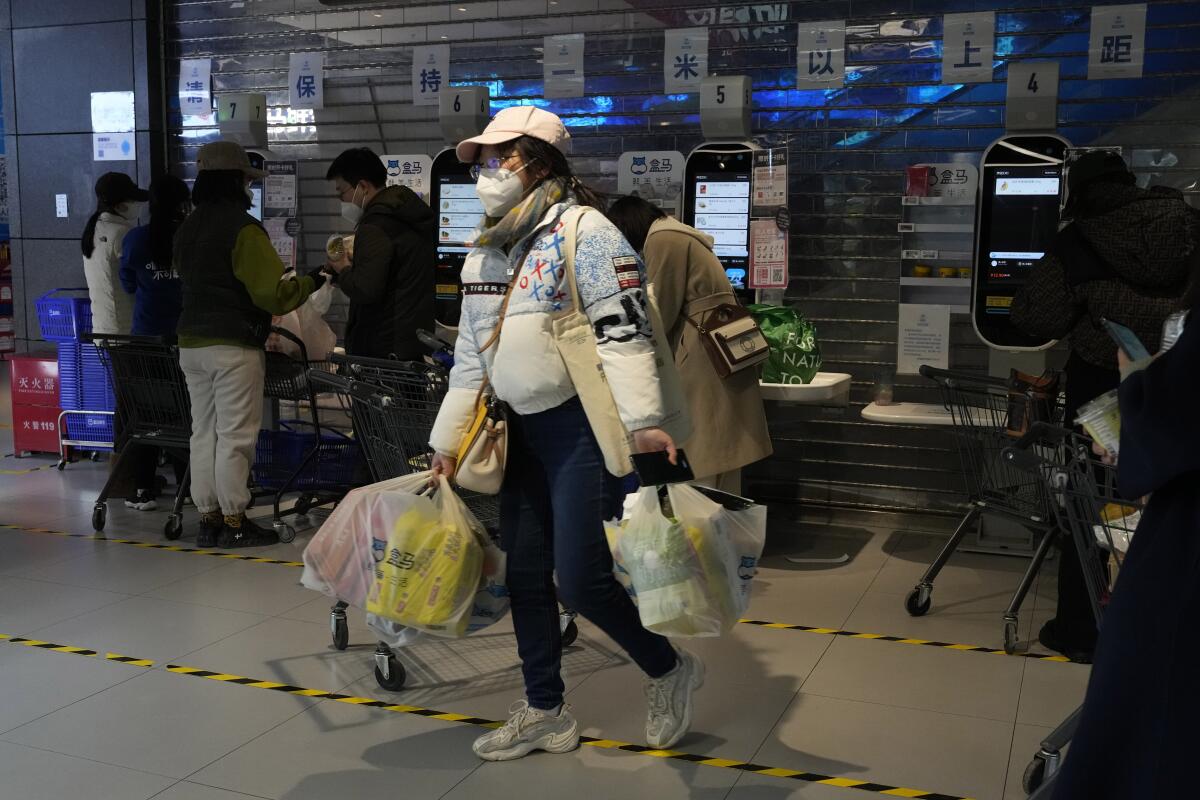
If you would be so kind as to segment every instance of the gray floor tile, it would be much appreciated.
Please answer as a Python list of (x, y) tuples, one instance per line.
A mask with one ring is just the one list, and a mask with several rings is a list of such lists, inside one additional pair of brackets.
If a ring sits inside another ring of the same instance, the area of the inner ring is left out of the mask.
[(183, 779), (314, 704), (312, 699), (157, 671), (151, 671), (4, 735), (5, 740), (175, 778)]
[(272, 617), (210, 645), (181, 656), (179, 660), (190, 666), (309, 688), (337, 691), (372, 671), (374, 665), (368, 654), (349, 650), (340, 652), (332, 648), (328, 626)]
[(158, 796), (159, 792), (173, 783), (172, 779), (133, 770), (0, 741), (0, 773), (3, 777), (3, 796), (15, 800), (64, 800), (68, 798), (86, 798), (90, 800), (144, 800)]
[[(331, 609), (335, 602), (333, 598), (327, 597), (316, 592), (308, 591), (309, 599), (302, 604), (279, 614), (281, 618), (330, 626)], [(365, 623), (365, 613), (360, 609), (350, 608), (346, 611), (348, 627), (351, 633), (351, 645), (374, 644), (374, 639)]]
[[(300, 585), (301, 570), (246, 562), (228, 562), (215, 569), (148, 591), (146, 596), (272, 616), (278, 615), (311, 601), (314, 592)], [(200, 559), (198, 556), (180, 556), (176, 557)]]
[(65, 561), (35, 566), (27, 576), (47, 580), (109, 591), (131, 593), (149, 591), (222, 566), (224, 562), (217, 559), (101, 542), (80, 542), (91, 551)]
[[(694, 716), (691, 730), (673, 749), (696, 754), (749, 761), (796, 694), (788, 687), (775, 688), (765, 684), (756, 688), (745, 684), (719, 686), (708, 685), (697, 692), (694, 699)], [(617, 668), (598, 671), (567, 694), (567, 700), (586, 735), (645, 745), (645, 700), (642, 689), (644, 681), (642, 672), (632, 663)]]
[[(1010, 556), (957, 552), (935, 580), (933, 602), (935, 606), (940, 602), (939, 594), (945, 590), (955, 590), (954, 597), (958, 599), (980, 597), (1012, 595), (1030, 562), (1025, 558)], [(914, 587), (945, 542), (943, 537), (907, 534), (891, 545), (891, 557), (881, 570), (871, 587), (872, 591), (896, 594), (907, 594)]]
[(804, 692), (823, 696), (1014, 722), (1025, 660), (1001, 655), (952, 651), (919, 646), (854, 639), (838, 638), (802, 687)]
[(4, 555), (0, 562), (0, 574), (21, 577), (32, 577), (40, 568), (57, 564), (92, 552), (96, 544), (86, 541), (57, 536), (0, 529), (0, 551)]
[(148, 597), (133, 597), (86, 614), (36, 631), (37, 638), (64, 644), (89, 647), (162, 662), (177, 658), (251, 627), (262, 621), (264, 616), (167, 601)]
[(654, 798), (658, 800), (722, 800), (738, 777), (737, 771), (704, 766), (585, 746), (572, 753), (555, 755), (541, 753), (513, 762), (483, 765), (445, 796), (446, 800), (476, 800), (483, 797), (493, 800), (527, 800), (533, 795), (546, 798), (586, 798), (590, 800), (628, 800), (632, 798)]
[(342, 797), (385, 797), (438, 798), (480, 765), (471, 751), (471, 743), (483, 730), (476, 727), (330, 702), (323, 702), (190, 776), (193, 781), (264, 797), (291, 800), (325, 800)]
[(107, 592), (43, 581), (30, 580), (14, 577), (0, 577), (0, 632), (21, 635), (126, 599), (129, 595)]
[(836, 786), (822, 785), (804, 781), (752, 774), (743, 774), (725, 800), (859, 800), (854, 796), (864, 793)]
[(911, 789), (965, 796), (983, 800), (1001, 800), (1008, 764), (1013, 725), (1009, 723), (816, 696), (801, 693), (754, 758), (754, 763), (863, 780), (870, 780)]
[(1026, 800), (1027, 795), (1023, 788), (1022, 779), (1027, 768), (1040, 748), (1041, 741), (1052, 732), (1052, 728), (1031, 725), (1017, 724), (1014, 735), (1004, 796), (1004, 800)]
[(9, 643), (0, 643), (0, 685), (4, 698), (0, 705), (0, 731), (8, 731), (143, 673), (142, 668), (74, 655), (54, 653)]
[(1017, 720), (1021, 723), (1042, 726), (1056, 726), (1082, 704), (1091, 668), (1086, 665), (1064, 663), (1031, 661), (1026, 667), (1021, 689)]
[(722, 685), (744, 685), (790, 691), (797, 691), (835, 640), (833, 636), (805, 632), (763, 628), (744, 624), (740, 624), (723, 637), (690, 640), (681, 643), (705, 660), (709, 680)]
[(153, 800), (255, 800), (255, 796), (224, 790), (187, 781), (181, 781), (155, 797)]

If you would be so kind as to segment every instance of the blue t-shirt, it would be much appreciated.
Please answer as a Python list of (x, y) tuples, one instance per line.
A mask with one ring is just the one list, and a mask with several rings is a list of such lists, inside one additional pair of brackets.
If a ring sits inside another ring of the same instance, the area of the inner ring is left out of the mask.
[(149, 230), (149, 225), (133, 228), (123, 239), (120, 279), (126, 292), (135, 296), (132, 329), (133, 335), (162, 336), (174, 336), (182, 309), (182, 283), (172, 264), (156, 264), (151, 252)]

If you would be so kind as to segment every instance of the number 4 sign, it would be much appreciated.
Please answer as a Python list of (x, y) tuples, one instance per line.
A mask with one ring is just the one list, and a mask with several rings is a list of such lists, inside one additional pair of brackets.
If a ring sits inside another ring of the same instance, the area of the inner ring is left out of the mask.
[(1059, 64), (1055, 60), (1030, 62), (1010, 63), (1008, 67), (1007, 101), (1006, 106), (1006, 130), (1052, 130), (1056, 129), (1057, 103), (1059, 80)]

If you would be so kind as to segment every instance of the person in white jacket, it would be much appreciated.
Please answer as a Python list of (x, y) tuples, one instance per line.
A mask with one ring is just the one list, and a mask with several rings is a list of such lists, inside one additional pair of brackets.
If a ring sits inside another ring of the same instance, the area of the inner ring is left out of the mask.
[(117, 172), (109, 172), (101, 176), (95, 185), (97, 208), (88, 220), (81, 238), (84, 272), (91, 302), (92, 332), (129, 335), (132, 328), (133, 298), (121, 288), (119, 277), (123, 239), (136, 222), (141, 205), (149, 198), (149, 192), (138, 187), (130, 176)]
[(463, 268), (464, 303), (449, 391), (431, 435), (434, 472), (453, 476), (462, 435), (471, 420), (478, 391), (485, 378), (498, 399), (508, 404), (508, 453), (501, 499), (501, 541), (507, 556), (507, 584), (527, 695), (503, 727), (483, 735), (473, 745), (479, 758), (495, 761), (519, 758), (537, 749), (561, 754), (579, 746), (578, 724), (563, 703), (558, 599), (594, 623), (623, 648), (647, 676), (647, 745), (659, 749), (672, 747), (686, 732), (692, 717), (692, 694), (703, 682), (703, 666), (697, 658), (642, 627), (635, 606), (615, 578), (602, 521), (620, 514), (620, 481), (606, 471), (603, 456), (553, 336), (553, 317), (572, 308), (566, 273), (573, 268), (584, 312), (593, 325), (599, 354), (616, 407), (639, 452), (667, 451), (675, 458), (675, 442), (660, 426), (668, 419), (654, 355), (640, 259), (621, 234), (601, 213), (586, 214), (579, 220), (573, 265), (565, 259), (564, 214), (580, 204), (601, 208), (597, 196), (573, 174), (565, 154), (569, 137), (559, 117), (531, 105), (503, 109), (481, 135), (458, 144), (458, 159), (478, 166), (477, 192), (487, 213)]

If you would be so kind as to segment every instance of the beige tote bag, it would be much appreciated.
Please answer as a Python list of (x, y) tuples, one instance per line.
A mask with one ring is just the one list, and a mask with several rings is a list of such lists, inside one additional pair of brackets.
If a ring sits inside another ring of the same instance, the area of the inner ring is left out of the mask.
[[(600, 359), (593, 327), (585, 313), (576, 282), (575, 255), (579, 222), (587, 212), (600, 213), (582, 205), (564, 212), (565, 268), (573, 309), (554, 318), (553, 327), (557, 347), (579, 396), (587, 418), (604, 456), (606, 468), (613, 475), (622, 477), (632, 472), (633, 438), (621, 421)], [(646, 308), (652, 329), (656, 364), (667, 416), (661, 427), (680, 445), (691, 436), (692, 428), (680, 379), (660, 316), (646, 291)]]

